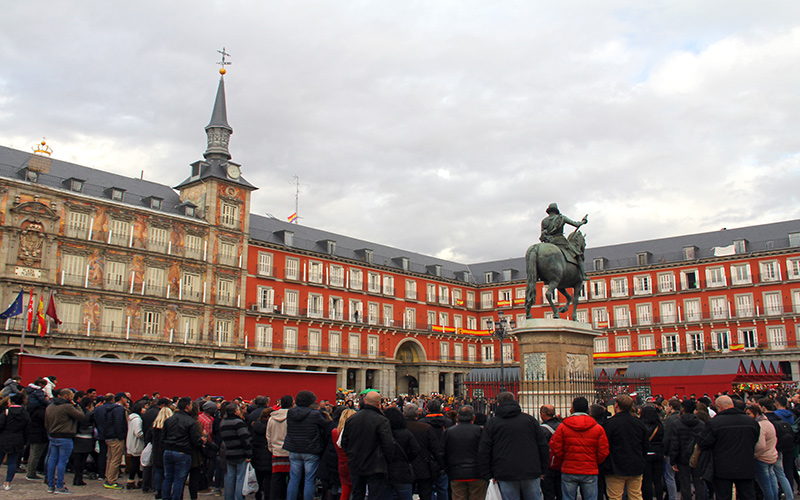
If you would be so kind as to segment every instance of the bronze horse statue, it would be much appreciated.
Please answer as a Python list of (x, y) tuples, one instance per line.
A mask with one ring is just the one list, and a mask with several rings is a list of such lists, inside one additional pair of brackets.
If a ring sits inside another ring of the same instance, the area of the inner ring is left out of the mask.
[[(530, 246), (526, 253), (527, 286), (525, 300), (526, 318), (531, 319), (531, 308), (536, 302), (536, 284), (538, 280), (542, 280), (547, 288), (545, 295), (556, 319), (560, 313), (568, 313), (571, 304), (572, 308), (571, 319), (575, 320), (576, 316), (578, 300), (583, 282), (582, 274), (576, 264), (567, 261), (561, 248), (551, 243), (540, 243)], [(567, 238), (571, 246), (583, 254), (585, 247), (585, 240), (583, 235), (577, 228)], [(567, 300), (565, 306), (559, 307), (554, 304), (555, 294), (558, 290)], [(572, 296), (567, 292), (566, 288), (572, 288)]]

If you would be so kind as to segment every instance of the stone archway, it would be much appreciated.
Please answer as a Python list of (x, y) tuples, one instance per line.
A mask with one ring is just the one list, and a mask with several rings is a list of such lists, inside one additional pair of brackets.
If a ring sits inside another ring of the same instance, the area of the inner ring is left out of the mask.
[(0, 356), (0, 377), (3, 382), (18, 372), (18, 349), (12, 349), (7, 351)]
[(399, 362), (395, 370), (395, 393), (399, 395), (402, 394), (419, 394), (419, 383), (421, 375), (421, 365), (427, 361), (427, 358), (423, 346), (415, 339), (406, 339), (399, 343), (395, 351), (394, 359)]

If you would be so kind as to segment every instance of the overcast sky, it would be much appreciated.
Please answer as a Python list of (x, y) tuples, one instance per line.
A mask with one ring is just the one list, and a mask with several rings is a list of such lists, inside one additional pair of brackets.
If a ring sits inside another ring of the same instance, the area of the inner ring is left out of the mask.
[(45, 135), (57, 159), (176, 185), (188, 176), (190, 163), (201, 158), (218, 79), (219, 48), (232, 54), (225, 78), (233, 160), (242, 164), (243, 177), (256, 186), (251, 211), (284, 219), (295, 211), (294, 175), (299, 176), (301, 224), (466, 263), (521, 256), (537, 239), (545, 208), (554, 201), (575, 220), (588, 213), (587, 242), (595, 246), (800, 218), (800, 1), (473, 1), (425, 0), (233, 1), (126, 1), (5, 2), (0, 20), (0, 144), (27, 151)]

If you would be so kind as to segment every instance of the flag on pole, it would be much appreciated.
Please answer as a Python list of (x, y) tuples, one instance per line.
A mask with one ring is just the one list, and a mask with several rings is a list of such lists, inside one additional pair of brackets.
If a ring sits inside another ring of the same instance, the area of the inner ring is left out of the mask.
[(30, 297), (27, 309), (27, 318), (26, 331), (31, 331), (33, 319), (34, 303), (33, 286), (30, 292)]
[(16, 298), (8, 308), (4, 312), (0, 313), (0, 319), (6, 319), (17, 316), (23, 313), (23, 295), (25, 291), (21, 290)]
[(44, 303), (43, 294), (41, 294), (39, 302), (37, 312), (37, 318), (38, 334), (40, 337), (44, 337), (46, 332), (46, 325), (45, 310)]
[(294, 213), (288, 217), (288, 221), (291, 223), (296, 222), (298, 218), (298, 214), (296, 212)]
[(55, 325), (59, 325), (63, 322), (57, 317), (56, 305), (54, 300), (53, 293), (51, 292), (48, 306), (46, 311), (46, 315), (50, 317), (57, 324)]

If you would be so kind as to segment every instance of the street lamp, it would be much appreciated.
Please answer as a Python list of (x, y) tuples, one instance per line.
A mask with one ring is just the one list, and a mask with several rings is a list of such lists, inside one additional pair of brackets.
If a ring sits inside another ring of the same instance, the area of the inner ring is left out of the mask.
[(515, 321), (506, 318), (503, 311), (498, 311), (498, 321), (493, 321), (491, 318), (486, 320), (487, 329), (494, 331), (494, 336), (499, 339), (500, 343), (501, 385), (501, 392), (505, 392), (504, 365), (503, 341), (510, 332), (515, 326)]

